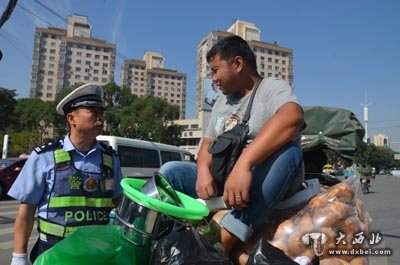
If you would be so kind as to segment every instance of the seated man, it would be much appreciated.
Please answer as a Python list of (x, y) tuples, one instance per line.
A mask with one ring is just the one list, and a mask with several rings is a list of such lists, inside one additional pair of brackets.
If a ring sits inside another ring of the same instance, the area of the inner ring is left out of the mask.
[(242, 242), (248, 242), (254, 230), (274, 209), (281, 200), (293, 194), (300, 189), (304, 176), (302, 152), (300, 146), (299, 132), (303, 124), (303, 112), (292, 89), (286, 81), (274, 78), (261, 79), (257, 71), (255, 56), (246, 41), (237, 36), (229, 36), (215, 44), (207, 55), (207, 61), (211, 64), (213, 82), (219, 86), (223, 94), (217, 100), (212, 110), (211, 117), (206, 134), (201, 144), (197, 164), (181, 162), (171, 162), (164, 165), (160, 170), (169, 180), (176, 189), (194, 197), (207, 200), (217, 196), (216, 184), (210, 172), (212, 156), (207, 149), (219, 135), (235, 126), (242, 119), (252, 93), (259, 82), (251, 109), (246, 146), (226, 180), (223, 192), (224, 201), (232, 210), (221, 219), (221, 241), (227, 253), (235, 264), (243, 264), (247, 262), (248, 256), (241, 248)]

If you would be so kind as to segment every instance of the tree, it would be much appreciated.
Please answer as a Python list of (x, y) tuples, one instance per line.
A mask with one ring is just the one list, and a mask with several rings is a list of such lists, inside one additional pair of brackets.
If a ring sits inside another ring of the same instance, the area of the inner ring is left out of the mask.
[(54, 102), (50, 101), (43, 101), (37, 98), (24, 98), (17, 100), (17, 105), (15, 110), (15, 114), (18, 119), (19, 126), (18, 127), (18, 131), (25, 131), (32, 132), (38, 129), (39, 135), (40, 143), (43, 143), (43, 138), (45, 131), (49, 129), (53, 126), (55, 118), (54, 110), (55, 106)]
[(146, 96), (141, 98), (134, 98), (131, 104), (127, 107), (122, 107), (121, 110), (119, 131), (121, 135), (126, 137), (137, 138), (145, 140), (154, 141), (175, 145), (179, 145), (179, 140), (181, 132), (181, 127), (172, 122), (179, 117), (179, 107), (170, 104), (164, 99), (152, 96)]
[(17, 90), (12, 90), (1, 87), (0, 88), (0, 103), (1, 101), (0, 108), (0, 131), (3, 131), (8, 127), (13, 125), (15, 115), (14, 114), (15, 107), (16, 103), (16, 101), (15, 97), (17, 96), (16, 91)]

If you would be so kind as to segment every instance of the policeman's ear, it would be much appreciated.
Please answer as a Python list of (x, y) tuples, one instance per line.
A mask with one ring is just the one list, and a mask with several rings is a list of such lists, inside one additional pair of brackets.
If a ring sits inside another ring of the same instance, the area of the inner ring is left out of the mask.
[(68, 124), (72, 125), (76, 123), (75, 122), (76, 111), (70, 111), (70, 112), (66, 114), (66, 121), (67, 119)]

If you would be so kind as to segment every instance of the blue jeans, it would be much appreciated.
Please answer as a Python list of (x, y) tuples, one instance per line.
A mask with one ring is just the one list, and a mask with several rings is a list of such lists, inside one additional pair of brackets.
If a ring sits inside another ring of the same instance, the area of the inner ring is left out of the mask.
[[(229, 213), (222, 218), (220, 225), (244, 242), (248, 241), (253, 233), (254, 228), (262, 222), (274, 209), (281, 200), (291, 195), (300, 190), (304, 175), (302, 153), (301, 149), (297, 144), (290, 142), (277, 151), (262, 163), (253, 168), (253, 180), (250, 190), (250, 201), (247, 207), (241, 210), (232, 209)], [(176, 190), (180, 191), (194, 198), (198, 197), (195, 190), (195, 186), (197, 174), (197, 164), (188, 162), (168, 162), (161, 167), (160, 172), (167, 177)]]

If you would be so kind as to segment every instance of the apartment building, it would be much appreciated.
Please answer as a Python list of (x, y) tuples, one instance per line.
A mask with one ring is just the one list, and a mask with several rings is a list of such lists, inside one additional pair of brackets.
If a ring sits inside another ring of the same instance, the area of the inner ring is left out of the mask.
[(179, 119), (185, 119), (186, 87), (186, 74), (178, 72), (179, 71), (164, 68), (164, 64), (165, 58), (160, 53), (148, 51), (144, 55), (143, 60), (139, 60), (133, 59), (124, 61), (121, 71), (121, 84), (130, 89), (132, 94), (139, 96), (151, 95), (164, 98), (170, 103), (179, 106), (180, 111), (180, 115)]
[(198, 113), (201, 109), (203, 98), (202, 92), (203, 86), (203, 82), (205, 78), (211, 78), (211, 70), (209, 65), (206, 60), (206, 55), (213, 45), (223, 38), (232, 34), (235, 34), (240, 36), (247, 41), (253, 50), (256, 57), (258, 71), (262, 77), (275, 77), (287, 80), (291, 85), (293, 82), (293, 51), (292, 49), (279, 46), (277, 42), (271, 43), (260, 41), (261, 32), (253, 23), (238, 20), (226, 31), (222, 31), (216, 30), (209, 33), (201, 40), (197, 48), (196, 77), (196, 113)]
[(378, 135), (374, 135), (373, 139), (374, 143), (375, 146), (379, 146), (386, 147), (388, 146), (389, 140), (388, 136), (387, 136), (383, 134), (376, 134)]
[(76, 84), (93, 82), (100, 85), (104, 85), (114, 80), (116, 45), (105, 42), (107, 41), (92, 38), (91, 33), (92, 27), (88, 22), (88, 18), (84, 16), (73, 15), (68, 17), (68, 24), (67, 29), (53, 28), (36, 28), (34, 40), (34, 45), (31, 82), (30, 97), (35, 97), (44, 100), (55, 100), (56, 94), (64, 89)]

